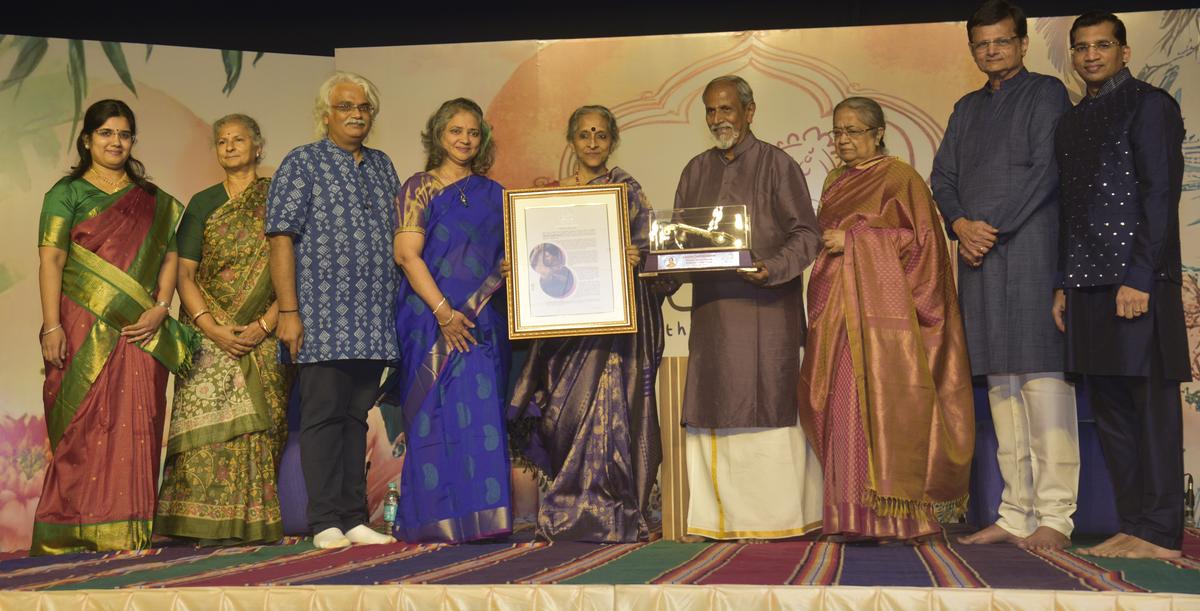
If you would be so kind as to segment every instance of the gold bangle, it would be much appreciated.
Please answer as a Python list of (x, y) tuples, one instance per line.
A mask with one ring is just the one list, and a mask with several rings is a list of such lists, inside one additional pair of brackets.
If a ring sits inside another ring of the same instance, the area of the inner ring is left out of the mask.
[(263, 318), (260, 317), (257, 322), (264, 332), (269, 335), (271, 334), (271, 330), (267, 326)]
[(63, 328), (63, 325), (61, 323), (57, 325), (40, 333), (40, 336), (43, 337), (55, 331)]
[(436, 317), (437, 314), (441, 307), (443, 307), (447, 302), (447, 298), (443, 296), (443, 298), (436, 307), (432, 310), (432, 314)]
[[(449, 318), (444, 323), (438, 320), (439, 327), (444, 327), (448, 325), (453, 322), (454, 316), (457, 311), (452, 309)], [(436, 321), (436, 316), (435, 319)]]
[[(193, 323), (197, 322), (200, 317), (206, 314), (212, 316), (211, 312), (207, 309), (205, 309), (191, 316)], [(213, 317), (213, 318), (215, 322), (215, 317)]]

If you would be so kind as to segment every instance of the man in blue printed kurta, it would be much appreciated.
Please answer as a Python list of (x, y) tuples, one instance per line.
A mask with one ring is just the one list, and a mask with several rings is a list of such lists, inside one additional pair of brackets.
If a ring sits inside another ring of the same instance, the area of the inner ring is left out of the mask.
[(345, 547), (353, 543), (387, 543), (395, 540), (368, 528), (365, 465), (367, 412), (374, 402), (384, 366), (399, 357), (392, 311), (399, 278), (392, 258), (392, 238), (398, 226), (394, 204), (400, 183), (388, 155), (363, 145), (380, 105), (372, 83), (352, 73), (337, 73), (323, 84), (317, 101), (323, 139), (290, 151), (275, 174), (269, 195), (265, 230), (270, 239), (271, 276), (277, 295), (280, 316), (276, 334), (298, 366), (296, 391), (300, 393), (301, 427), (301, 461), (308, 497), (307, 517), (317, 548)]
[(1066, 89), (1058, 79), (1026, 71), (1022, 62), (1029, 43), (1024, 12), (1003, 0), (987, 0), (967, 22), (970, 52), (989, 82), (967, 95), (956, 104), (933, 166), (932, 189), (951, 236), (958, 240), (961, 303), (973, 376), (987, 376), (990, 406), (997, 442), (997, 460), (1004, 485), (996, 523), (960, 540), (964, 543), (1014, 543), (1031, 548), (1060, 548), (1069, 543), (1078, 492), (1079, 450), (1074, 388), (1063, 375), (1063, 340), (1045, 313), (1051, 303), (1058, 232), (1058, 178), (1053, 153), (1053, 127), (1070, 105)]
[(1126, 66), (1131, 55), (1123, 22), (1111, 13), (1093, 12), (1078, 17), (1070, 31), (1071, 55), (1075, 70), (1085, 82), (1088, 95), (1060, 120), (1054, 139), (1060, 173), (1062, 201), (1058, 286), (1052, 312), (1057, 326), (1066, 333), (1066, 370), (1084, 377), (1116, 499), (1120, 532), (1102, 543), (1079, 551), (1103, 557), (1172, 559), (1180, 557), (1184, 522), (1181, 382), (1192, 379), (1183, 309), (1179, 213), (1184, 167), (1183, 152), (1184, 126), (1178, 102), (1165, 91), (1133, 77)]

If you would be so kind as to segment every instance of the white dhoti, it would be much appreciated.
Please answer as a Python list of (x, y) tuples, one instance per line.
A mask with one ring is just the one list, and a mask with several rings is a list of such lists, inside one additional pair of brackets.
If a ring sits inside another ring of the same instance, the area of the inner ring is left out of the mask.
[(717, 539), (759, 538), (766, 539), (797, 536), (821, 527), (823, 478), (819, 460), (809, 446), (800, 426), (778, 428), (748, 428), (714, 429), (687, 427), (685, 439), (689, 492), (687, 533)]
[(1063, 373), (1034, 373), (1018, 375), (988, 375), (990, 409), (998, 444), (997, 461), (1004, 483), (997, 525), (1015, 536), (1027, 537), (1039, 526), (1049, 527), (1069, 537), (1073, 529), (1072, 516), (1076, 509), (1080, 463), (1076, 402), (1073, 384), (1065, 381)]

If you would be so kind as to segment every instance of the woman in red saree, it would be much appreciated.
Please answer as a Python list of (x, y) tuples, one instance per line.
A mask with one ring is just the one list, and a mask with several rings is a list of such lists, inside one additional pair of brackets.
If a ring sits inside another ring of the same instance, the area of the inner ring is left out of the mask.
[(43, 318), (41, 348), (47, 371), (43, 396), (52, 455), (35, 518), (31, 555), (91, 551), (148, 548), (155, 506), (168, 371), (186, 370), (197, 337), (168, 316), (175, 280), (174, 231), (184, 206), (146, 180), (143, 165), (131, 156), (136, 134), (135, 117), (127, 105), (119, 100), (101, 100), (87, 109), (76, 145), (81, 160), (70, 175), (57, 182), (45, 196), (39, 228), (39, 280)]
[(838, 156), (844, 163), (825, 180), (818, 217), (825, 247), (814, 264), (808, 290), (809, 328), (799, 386), (800, 420), (825, 469), (823, 533), (847, 538), (913, 539), (941, 531), (938, 521), (950, 521), (964, 514), (974, 441), (972, 390), (964, 334), (941, 221), (927, 185), (911, 166), (885, 154), (883, 111), (873, 99), (859, 97), (846, 99), (835, 108), (833, 134)]

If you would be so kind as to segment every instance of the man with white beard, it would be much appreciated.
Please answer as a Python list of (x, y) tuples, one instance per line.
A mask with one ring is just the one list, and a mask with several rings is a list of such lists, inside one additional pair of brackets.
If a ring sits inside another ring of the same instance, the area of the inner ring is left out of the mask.
[(681, 422), (686, 428), (686, 458), (690, 491), (687, 539), (769, 539), (795, 536), (819, 526), (822, 506), (820, 465), (798, 424), (796, 383), (806, 331), (802, 274), (818, 253), (820, 235), (803, 172), (797, 163), (781, 149), (755, 138), (750, 128), (756, 108), (750, 84), (738, 76), (721, 76), (708, 83), (703, 94), (707, 123), (717, 145), (692, 159), (684, 169), (676, 193), (675, 208), (745, 204), (752, 227), (752, 254), (757, 271), (694, 274), (689, 360)]

